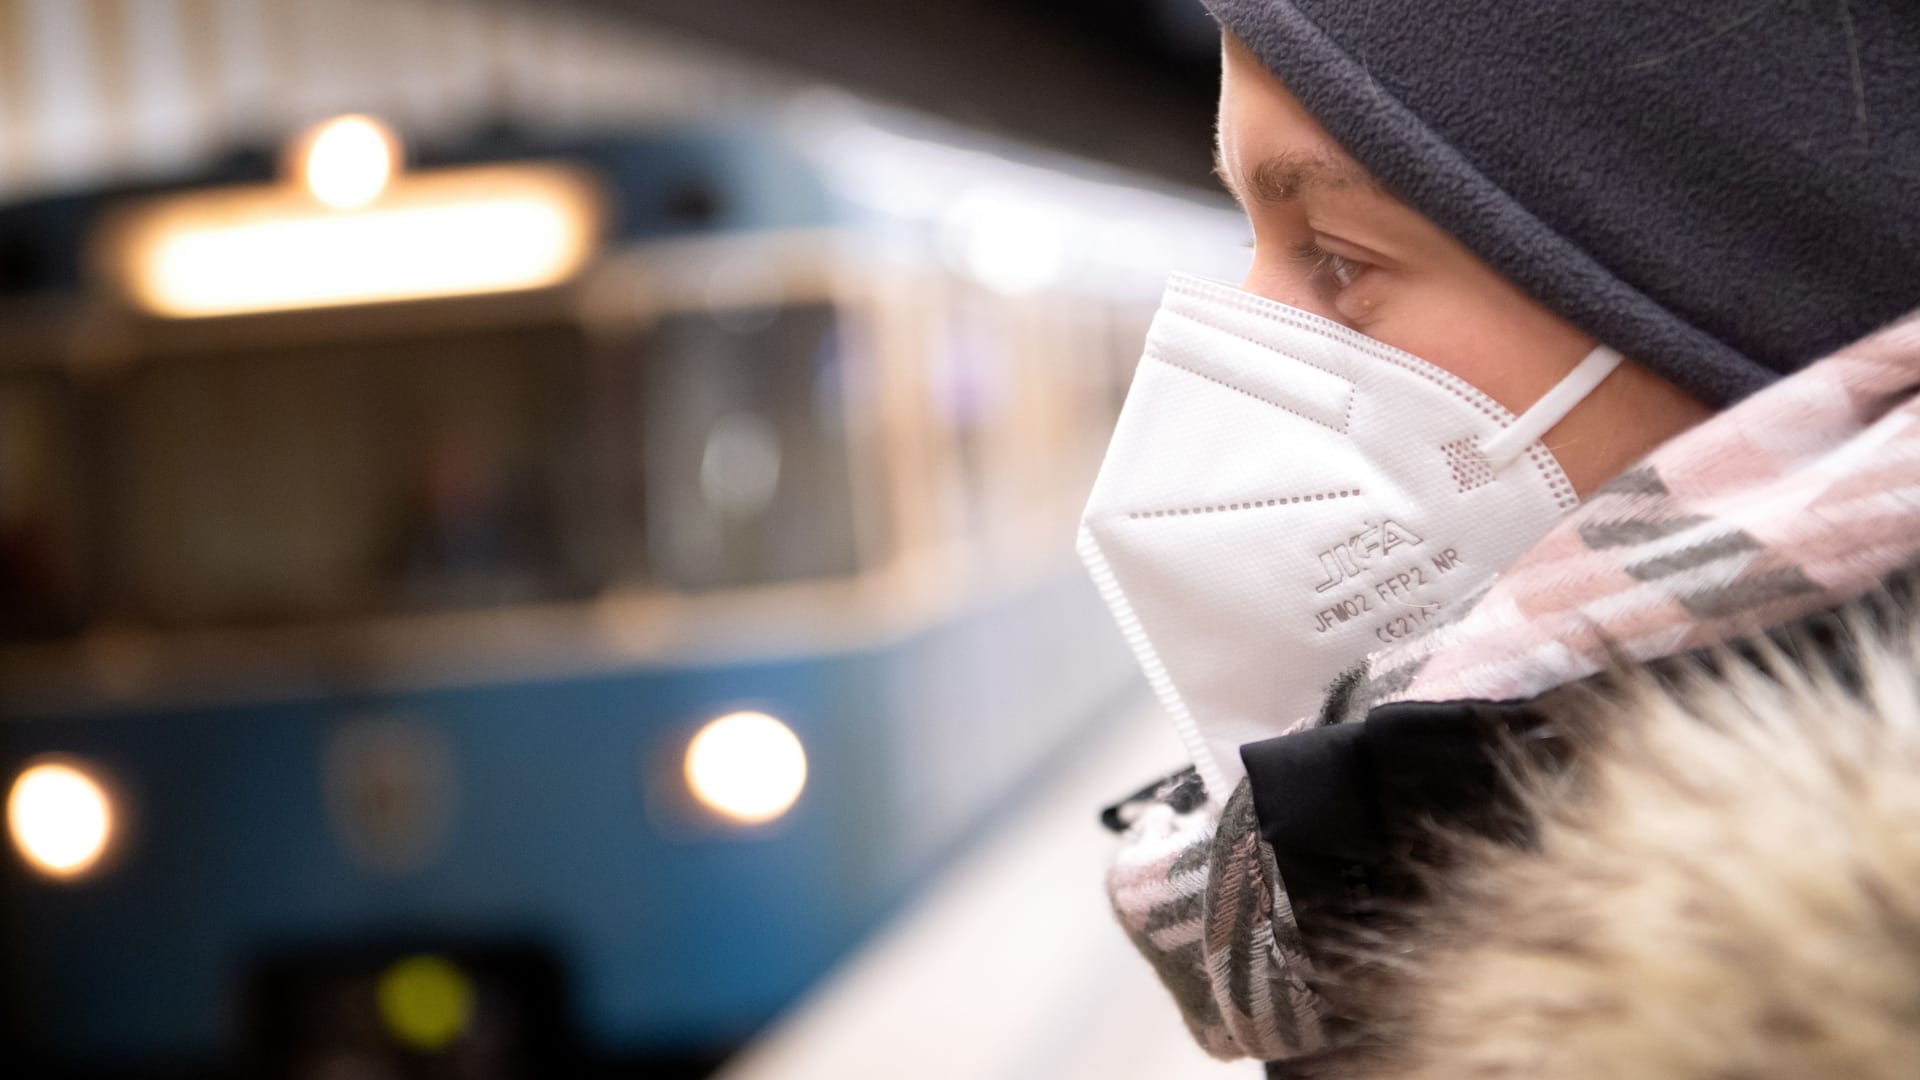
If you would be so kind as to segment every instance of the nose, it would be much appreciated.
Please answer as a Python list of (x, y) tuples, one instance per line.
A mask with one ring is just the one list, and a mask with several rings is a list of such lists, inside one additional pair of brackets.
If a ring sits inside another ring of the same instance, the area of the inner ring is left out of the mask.
[(1324, 288), (1312, 279), (1305, 269), (1291, 265), (1289, 260), (1282, 260), (1281, 265), (1273, 265), (1273, 260), (1265, 258), (1256, 250), (1253, 262), (1241, 284), (1241, 290), (1344, 324), (1345, 320), (1333, 305)]

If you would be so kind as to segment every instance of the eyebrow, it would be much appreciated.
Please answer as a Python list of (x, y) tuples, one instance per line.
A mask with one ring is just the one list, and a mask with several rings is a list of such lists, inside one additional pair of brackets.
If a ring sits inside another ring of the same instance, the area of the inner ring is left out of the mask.
[(1238, 183), (1226, 167), (1217, 143), (1215, 153), (1215, 173), (1228, 190), (1263, 204), (1280, 204), (1294, 201), (1307, 190), (1318, 188), (1341, 190), (1357, 187), (1383, 193), (1385, 186), (1355, 163), (1323, 151), (1297, 150), (1281, 152), (1261, 160), (1244, 179), (1245, 183)]

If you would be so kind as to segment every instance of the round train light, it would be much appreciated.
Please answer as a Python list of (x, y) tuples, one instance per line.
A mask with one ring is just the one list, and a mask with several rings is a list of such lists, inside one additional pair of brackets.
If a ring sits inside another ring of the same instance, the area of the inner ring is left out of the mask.
[(56, 879), (76, 879), (94, 867), (106, 850), (114, 829), (114, 814), (111, 800), (104, 785), (84, 768), (70, 761), (49, 761), (27, 767), (14, 781), (7, 800), (7, 822), (12, 841), (24, 860), (36, 871)]
[(685, 757), (685, 776), (691, 792), (704, 806), (737, 823), (752, 825), (773, 821), (787, 812), (797, 800), (807, 780), (807, 762), (803, 746), (791, 729), (775, 718), (760, 712), (737, 712), (718, 718), (701, 729), (690, 742)]
[(370, 204), (385, 190), (397, 170), (399, 142), (389, 128), (366, 116), (351, 115), (333, 119), (318, 126), (306, 139), (300, 165), (302, 179), (309, 192), (320, 202), (338, 210), (354, 209)]
[(436, 956), (422, 955), (399, 960), (380, 975), (376, 987), (376, 1005), (386, 1029), (394, 1038), (412, 1049), (429, 1052), (442, 1050), (468, 1032), (475, 1009), (475, 990), (471, 978), (455, 964)]

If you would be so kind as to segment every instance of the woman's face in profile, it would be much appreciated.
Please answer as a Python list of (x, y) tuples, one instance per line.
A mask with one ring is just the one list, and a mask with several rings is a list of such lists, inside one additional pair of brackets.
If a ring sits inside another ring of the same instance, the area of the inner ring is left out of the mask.
[[(1454, 372), (1517, 414), (1538, 399), (1594, 347), (1595, 340), (1526, 295), (1432, 222), (1390, 194), (1339, 146), (1276, 77), (1243, 45), (1229, 35), (1224, 44), (1217, 155), (1219, 177), (1246, 210), (1253, 231), (1253, 259), (1242, 288), (1337, 321)], [(1619, 473), (1652, 447), (1708, 415), (1709, 410), (1665, 380), (1632, 363), (1624, 364), (1545, 439), (1582, 495)]]

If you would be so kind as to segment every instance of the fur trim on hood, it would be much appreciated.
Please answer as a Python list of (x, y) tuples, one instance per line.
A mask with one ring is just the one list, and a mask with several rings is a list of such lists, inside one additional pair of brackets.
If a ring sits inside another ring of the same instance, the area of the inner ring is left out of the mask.
[(1920, 635), (1909, 622), (1888, 630), (1859, 615), (1837, 651), (1760, 647), (1756, 658), (1722, 658), (1665, 680), (1641, 670), (1606, 690), (1572, 689), (1542, 702), (1578, 750), (1569, 769), (1522, 771), (1524, 846), (1463, 839), (1433, 895), (1392, 935), (1392, 950), (1364, 948), (1347, 986), (1331, 995), (1366, 1045), (1276, 1075), (1378, 1080), (1532, 1078), (1563, 1080), (1799, 1080), (1812, 1077), (1906, 1080), (1920, 1067)]

